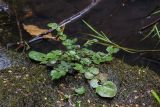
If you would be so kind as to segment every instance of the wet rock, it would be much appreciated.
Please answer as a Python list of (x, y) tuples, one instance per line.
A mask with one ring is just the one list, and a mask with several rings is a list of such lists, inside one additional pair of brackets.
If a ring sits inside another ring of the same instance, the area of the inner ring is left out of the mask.
[(27, 66), (29, 63), (25, 57), (27, 56), (23, 53), (19, 53), (5, 49), (5, 48), (0, 47), (0, 71), (7, 68), (13, 67), (17, 67), (21, 65), (23, 65)]
[(11, 61), (10, 57), (7, 56), (7, 53), (5, 49), (1, 48), (0, 49), (0, 70), (10, 67), (11, 67)]
[(0, 0), (0, 12), (4, 11), (8, 11), (9, 7), (7, 3), (6, 3), (2, 0)]

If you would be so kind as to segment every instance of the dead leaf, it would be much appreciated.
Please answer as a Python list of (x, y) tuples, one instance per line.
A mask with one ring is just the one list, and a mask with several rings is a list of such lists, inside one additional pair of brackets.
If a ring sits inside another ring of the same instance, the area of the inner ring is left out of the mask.
[[(27, 25), (23, 24), (23, 27), (25, 31), (29, 33), (29, 34), (33, 36), (37, 36), (40, 35), (40, 34), (48, 31), (48, 29), (44, 29), (37, 27), (39, 26), (31, 25)], [(42, 36), (45, 38), (54, 39), (55, 41), (56, 37), (53, 37), (53, 36), (50, 32), (49, 34)]]

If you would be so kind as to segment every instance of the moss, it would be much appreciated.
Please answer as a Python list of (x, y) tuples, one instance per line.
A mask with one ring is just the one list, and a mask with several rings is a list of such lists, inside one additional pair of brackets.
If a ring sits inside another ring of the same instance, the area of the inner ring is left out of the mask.
[(0, 78), (1, 87), (0, 88), (0, 93), (4, 93), (0, 96), (0, 105), (3, 106), (8, 106), (17, 107), (22, 106), (37, 105), (43, 105), (48, 106), (46, 105), (50, 102), (49, 100), (51, 99), (46, 100), (46, 98), (50, 97), (50, 91), (54, 91), (53, 90), (50, 83), (48, 74), (47, 73), (46, 68), (42, 66), (38, 66), (34, 65), (27, 68), (25, 67), (18, 67), (12, 68), (2, 71)]
[(77, 73), (74, 77), (73, 75), (68, 75), (64, 78), (58, 81), (51, 81), (46, 67), (38, 65), (33, 65), (31, 64), (27, 67), (21, 66), (4, 70), (0, 73), (0, 93), (2, 93), (0, 96), (0, 106), (15, 107), (28, 107), (32, 106), (45, 107), (43, 106), (50, 107), (63, 105), (68, 106), (70, 103), (64, 100), (64, 94), (70, 95), (74, 95), (74, 88), (79, 88), (77, 87), (84, 86), (87, 90), (85, 96), (72, 96), (70, 100), (71, 103), (77, 103), (77, 101), (82, 101), (81, 106), (85, 106), (100, 107), (104, 105), (107, 106), (124, 105), (135, 106), (136, 104), (140, 106), (145, 105), (143, 106), (149, 105), (157, 107), (153, 97), (151, 96), (149, 90), (153, 89), (157, 90), (160, 89), (160, 79), (158, 75), (153, 72), (153, 71), (135, 66), (132, 67), (118, 60), (116, 60), (109, 64), (104, 64), (100, 66), (101, 72), (107, 73), (109, 78), (108, 79), (113, 81), (117, 84), (118, 88), (118, 93), (115, 98), (111, 99), (105, 99), (100, 97), (94, 93), (94, 90), (89, 87), (87, 81)]

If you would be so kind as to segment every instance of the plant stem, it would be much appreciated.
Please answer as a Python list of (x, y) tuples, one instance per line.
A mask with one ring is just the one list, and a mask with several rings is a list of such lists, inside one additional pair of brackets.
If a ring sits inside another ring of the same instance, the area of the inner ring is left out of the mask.
[(158, 19), (147, 25), (141, 28), (140, 31), (142, 31), (156, 24), (160, 21), (160, 16)]
[(15, 1), (13, 0), (13, 7), (12, 8), (15, 15), (16, 21), (17, 26), (19, 31), (19, 35), (20, 41), (18, 42), (22, 42), (23, 40), (22, 31), (20, 25), (19, 18), (16, 10)]

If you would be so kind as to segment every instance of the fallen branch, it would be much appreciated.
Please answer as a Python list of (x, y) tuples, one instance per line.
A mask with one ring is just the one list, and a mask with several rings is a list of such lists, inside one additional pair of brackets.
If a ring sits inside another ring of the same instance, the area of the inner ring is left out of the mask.
[[(84, 15), (84, 14), (88, 12), (100, 2), (98, 1), (102, 1), (100, 0), (92, 0), (91, 4), (89, 5), (84, 9), (78, 13), (73, 15), (73, 16), (70, 17), (66, 19), (59, 23), (60, 28), (61, 27), (66, 25), (78, 19)], [(43, 36), (48, 34), (54, 31), (53, 29), (50, 29), (46, 32), (42, 33), (38, 35), (34, 38), (30, 40), (29, 40), (28, 44), (29, 43), (42, 39), (43, 39)]]

